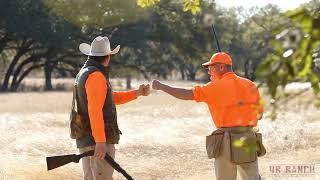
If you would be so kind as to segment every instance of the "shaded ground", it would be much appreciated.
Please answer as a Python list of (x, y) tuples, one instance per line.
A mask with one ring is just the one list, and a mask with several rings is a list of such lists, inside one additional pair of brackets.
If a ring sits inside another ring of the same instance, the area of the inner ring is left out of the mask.
[[(207, 159), (204, 145), (206, 135), (210, 133), (213, 129), (209, 113), (205, 104), (201, 104), (190, 101), (180, 101), (160, 92), (154, 92), (150, 97), (140, 98), (136, 101), (118, 107), (119, 122), (123, 135), (120, 143), (117, 147), (116, 159), (135, 179), (187, 179), (191, 180), (208, 179), (214, 179), (213, 160)], [(81, 179), (81, 173), (79, 164), (70, 164), (52, 171), (46, 171), (45, 157), (48, 156), (73, 153), (77, 152), (73, 140), (69, 138), (68, 125), (68, 112), (72, 98), (71, 93), (62, 92), (58, 93), (34, 93), (0, 94), (0, 145), (0, 179)], [(320, 165), (320, 111), (307, 101), (312, 99), (312, 93), (308, 92), (279, 109), (279, 115), (277, 120), (273, 122), (266, 118), (262, 119), (259, 123), (260, 130), (263, 134), (268, 153), (265, 157), (259, 159), (260, 163), (260, 171), (264, 179), (320, 179), (319, 173)], [(315, 164), (315, 175), (275, 176), (270, 170), (270, 166), (281, 165), (291, 164), (295, 165), (302, 164)], [(120, 174), (115, 173), (115, 179), (124, 179)]]

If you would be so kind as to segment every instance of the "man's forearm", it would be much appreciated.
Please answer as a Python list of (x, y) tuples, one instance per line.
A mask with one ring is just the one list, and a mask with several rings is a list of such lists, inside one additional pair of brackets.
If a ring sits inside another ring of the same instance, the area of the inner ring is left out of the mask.
[(192, 100), (193, 98), (193, 93), (191, 89), (178, 88), (169, 86), (170, 85), (162, 84), (161, 85), (161, 90), (179, 99), (186, 100)]

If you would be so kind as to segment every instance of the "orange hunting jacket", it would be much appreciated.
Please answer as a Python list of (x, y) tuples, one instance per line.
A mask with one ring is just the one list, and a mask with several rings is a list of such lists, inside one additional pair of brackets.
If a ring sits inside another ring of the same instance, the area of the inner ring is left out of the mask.
[(257, 126), (257, 121), (263, 111), (263, 108), (260, 99), (260, 95), (258, 90), (255, 84), (249, 80), (238, 76), (234, 72), (229, 72), (225, 74), (220, 78), (221, 79), (217, 78), (205, 85), (200, 86), (196, 86), (192, 89), (193, 91), (193, 99), (198, 102), (203, 102), (207, 103), (209, 109), (214, 123), (216, 127), (224, 127), (247, 126)]
[[(102, 111), (105, 101), (106, 96), (107, 98), (107, 81), (102, 73), (97, 71), (90, 74), (87, 79), (85, 85), (88, 103), (88, 110), (92, 134), (96, 143), (99, 142), (106, 142), (105, 129), (103, 117), (103, 111)], [(136, 90), (132, 90), (130, 91), (126, 91), (118, 92), (116, 91), (112, 94), (116, 105), (123, 104), (137, 98)]]

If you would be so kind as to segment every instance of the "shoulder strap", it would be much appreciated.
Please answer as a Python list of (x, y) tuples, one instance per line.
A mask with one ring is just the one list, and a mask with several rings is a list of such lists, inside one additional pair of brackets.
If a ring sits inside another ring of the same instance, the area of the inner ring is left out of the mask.
[[(80, 73), (78, 73), (75, 79), (73, 87), (73, 95), (72, 104), (72, 108), (75, 112), (79, 113), (80, 107), (79, 109), (78, 100), (79, 100), (77, 90), (78, 92), (77, 87), (77, 83)], [(80, 70), (81, 71), (83, 68)]]
[(72, 105), (72, 109), (78, 113), (80, 112), (78, 112), (79, 108), (77, 100), (78, 99), (77, 96), (77, 86), (76, 81), (73, 86), (73, 94)]
[(79, 114), (80, 114), (84, 115), (86, 111), (81, 108), (85, 108), (85, 106), (83, 101), (80, 97), (79, 99), (78, 85), (78, 82), (81, 77), (81, 76), (86, 75), (84, 76), (89, 76), (90, 74), (94, 72), (99, 71), (101, 72), (97, 67), (93, 66), (84, 66), (80, 71), (76, 77), (75, 82), (73, 88), (73, 97), (72, 108)]

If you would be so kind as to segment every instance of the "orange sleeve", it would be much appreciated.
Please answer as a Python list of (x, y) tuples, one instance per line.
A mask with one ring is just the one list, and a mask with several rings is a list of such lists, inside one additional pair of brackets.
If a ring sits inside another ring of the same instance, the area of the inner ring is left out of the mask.
[(131, 90), (129, 91), (114, 91), (113, 94), (114, 101), (116, 105), (123, 104), (133, 100), (137, 98), (136, 90)]
[(207, 102), (210, 97), (208, 96), (210, 96), (209, 89), (210, 84), (208, 83), (209, 84), (199, 86), (195, 86), (192, 88), (193, 96), (193, 100), (195, 100), (197, 102)]
[(88, 106), (88, 110), (90, 122), (90, 125), (92, 130), (92, 134), (96, 143), (99, 142), (106, 142), (105, 129), (103, 117), (103, 108), (107, 92), (106, 80), (104, 76), (101, 72), (92, 72), (88, 77), (86, 81), (85, 87), (87, 96)]

